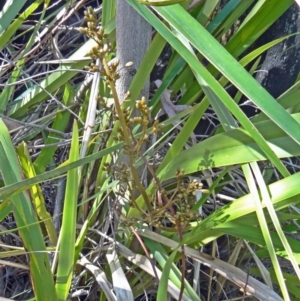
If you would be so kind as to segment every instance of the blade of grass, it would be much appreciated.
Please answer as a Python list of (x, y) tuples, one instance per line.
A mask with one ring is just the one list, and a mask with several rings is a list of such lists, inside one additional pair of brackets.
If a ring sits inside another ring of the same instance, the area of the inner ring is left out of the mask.
[(272, 280), (271, 282), (270, 274), (267, 268), (266, 267), (258, 257), (255, 253), (253, 249), (250, 246), (248, 242), (244, 241), (244, 243), (247, 248), (249, 252), (253, 258), (260, 272), (261, 277), (263, 278), (265, 283), (271, 288), (273, 289)]
[[(44, 222), (47, 232), (50, 241), (52, 246), (56, 246), (57, 242), (57, 235), (51, 216), (47, 210), (44, 197), (40, 185), (32, 185), (30, 189), (31, 198), (36, 212), (40, 220)], [(26, 144), (24, 143), (19, 144), (17, 148), (17, 152), (19, 156), (20, 164), (27, 179), (36, 176), (35, 170), (31, 161), (30, 155)]]
[(104, 293), (107, 301), (116, 301), (118, 300), (115, 295), (111, 288), (111, 283), (109, 283), (105, 276), (105, 273), (98, 266), (93, 264), (90, 262), (84, 257), (82, 257), (77, 263), (81, 265), (90, 271), (94, 276), (99, 286)]
[(161, 276), (157, 292), (157, 300), (167, 300), (168, 298), (168, 293), (167, 295), (168, 289), (168, 283), (170, 271), (172, 267), (173, 263), (179, 247), (172, 252), (165, 264), (163, 269), (162, 276)]
[(220, 3), (219, 2), (218, 0), (213, 0), (209, 1), (205, 1), (205, 2), (200, 12), (197, 17), (197, 21), (198, 20), (200, 24), (205, 25), (209, 19), (210, 18), (211, 18), (212, 13), (216, 10), (216, 6)]
[(293, 267), (297, 276), (299, 280), (300, 278), (300, 270), (298, 264), (293, 255), (292, 251), (284, 233), (282, 230), (282, 227), (280, 223), (277, 215), (272, 203), (270, 194), (266, 186), (262, 175), (258, 166), (256, 162), (254, 162), (250, 164), (252, 170), (258, 183), (263, 200), (266, 205), (267, 208), (273, 224), (280, 238), (288, 256), (288, 258), (292, 264)]
[(149, 47), (130, 85), (129, 90), (131, 94), (130, 95), (125, 103), (133, 107), (136, 99), (138, 99), (140, 93), (146, 81), (149, 77), (151, 72), (157, 61), (163, 49), (166, 44), (166, 40), (160, 34), (156, 34)]
[(11, 211), (12, 209), (10, 203), (11, 202), (7, 199), (3, 201), (0, 204), (0, 222), (2, 222), (7, 216)]
[[(58, 251), (59, 255), (58, 262), (56, 284), (56, 289), (59, 300), (64, 301), (67, 299), (71, 284), (73, 273), (74, 264), (75, 246), (76, 224), (77, 203), (78, 191), (78, 169), (73, 169), (68, 171), (63, 213), (62, 222), (62, 226), (60, 236), (60, 245)], [(73, 132), (69, 160), (71, 162), (75, 162), (79, 157), (79, 143), (77, 122), (75, 120), (73, 127)]]
[(246, 165), (243, 166), (243, 171), (245, 175), (252, 199), (255, 205), (257, 216), (259, 221), (259, 225), (263, 235), (273, 266), (276, 272), (277, 277), (281, 291), (285, 300), (290, 300), (289, 294), (285, 283), (280, 265), (278, 261), (272, 240), (270, 234), (268, 225), (265, 218), (262, 204), (262, 200), (257, 189), (255, 182), (260, 179), (255, 179), (250, 168), (254, 165), (252, 163), (250, 166)]
[[(4, 49), (3, 48), (7, 42), (8, 43), (11, 38), (15, 33), (20, 26), (38, 7), (40, 5), (45, 1), (42, 0), (36, 0), (35, 2), (31, 4), (28, 8), (15, 19), (12, 24), (8, 26), (8, 27), (0, 36), (0, 49)], [(5, 13), (3, 22), (12, 21), (11, 17), (12, 17), (14, 13), (16, 17), (16, 15), (24, 4), (27, 2), (25, 1), (18, 1), (18, 4), (10, 5), (12, 7), (8, 10), (10, 11)], [(2, 23), (2, 17), (4, 16), (0, 16), (1, 18), (0, 33), (9, 24)]]
[[(1, 12), (0, 13), (1, 24), (0, 25), (0, 37), (2, 36), (4, 31), (6, 30), (9, 25), (15, 18), (19, 12), (26, 2), (26, 0), (21, 0), (12, 5), (11, 1), (7, 1), (4, 6)], [(3, 44), (1, 45), (0, 43), (0, 49), (2, 49), (4, 45)]]
[(104, 27), (108, 24), (108, 22), (112, 20), (115, 16), (116, 2), (115, 0), (103, 0), (102, 5), (102, 12), (101, 19), (102, 23), (101, 26)]
[[(36, 298), (37, 301), (48, 300), (54, 301), (58, 299), (54, 288), (53, 276), (51, 272), (49, 260), (46, 249), (40, 226), (37, 222), (38, 222), (29, 198), (27, 194), (22, 193), (10, 197), (12, 211), (22, 240), (29, 257), (29, 265), (31, 273), (31, 277)], [(16, 183), (21, 181), (23, 176), (7, 129), (1, 119), (0, 122), (0, 170), (5, 184), (7, 185)]]
[(238, 57), (242, 53), (260, 37), (293, 3), (293, 0), (280, 1), (274, 0), (261, 0), (256, 2), (256, 4), (241, 25), (238, 30), (226, 45), (226, 49), (235, 57)]
[(114, 290), (116, 294), (117, 300), (132, 301), (134, 300), (133, 294), (130, 286), (124, 272), (119, 258), (117, 255), (114, 244), (107, 250), (106, 256), (110, 269), (112, 275), (112, 279)]
[(221, 10), (211, 21), (207, 26), (206, 28), (209, 32), (213, 34), (215, 33), (216, 39), (217, 39), (227, 32), (231, 27), (249, 7), (255, 1), (253, 0), (248, 1), (238, 0), (232, 0), (234, 1), (229, 1)]

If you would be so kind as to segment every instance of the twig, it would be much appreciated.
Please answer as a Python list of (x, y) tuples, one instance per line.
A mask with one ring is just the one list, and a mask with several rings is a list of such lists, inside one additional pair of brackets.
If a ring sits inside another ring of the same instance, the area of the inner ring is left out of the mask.
[[(127, 131), (127, 126), (121, 106), (119, 100), (115, 85), (111, 77), (111, 75), (106, 59), (102, 58), (102, 64), (104, 68), (107, 75), (107, 80), (111, 89), (112, 94), (115, 102), (115, 106), (121, 125), (123, 128), (123, 134), (125, 143), (129, 148), (131, 144), (129, 135)], [(143, 197), (147, 207), (148, 211), (150, 212), (152, 211), (152, 207), (147, 194), (139, 178), (139, 176), (135, 167), (135, 166), (132, 155), (129, 155), (130, 164), (130, 168), (131, 172), (134, 182), (141, 193)], [(137, 209), (140, 209), (134, 199), (132, 201), (134, 202)]]
[[(140, 154), (142, 159), (147, 166), (155, 182), (158, 187), (159, 191), (167, 204), (171, 201), (167, 198), (163, 192), (163, 188), (153, 169), (149, 163), (147, 161), (143, 154)], [(185, 284), (185, 273), (186, 269), (185, 254), (184, 245), (181, 245), (182, 262), (182, 266), (181, 275), (182, 275), (181, 280), (181, 286), (178, 301), (181, 301), (183, 297), (184, 288)], [(180, 242), (181, 241), (183, 241), (182, 228), (179, 220), (177, 219), (176, 218), (175, 222), (179, 235)], [(170, 205), (168, 209), (169, 209), (172, 216), (176, 216), (175, 215), (174, 209)]]
[(130, 227), (132, 231), (136, 237), (145, 253), (147, 258), (148, 258), (152, 266), (153, 270), (157, 283), (159, 283), (159, 279), (157, 273), (157, 272), (149, 254), (147, 249), (142, 240), (140, 236), (135, 230), (132, 226)]
[(248, 282), (249, 276), (249, 264), (247, 267), (247, 274), (245, 284), (243, 291), (243, 296), (242, 301), (245, 301), (246, 294)]

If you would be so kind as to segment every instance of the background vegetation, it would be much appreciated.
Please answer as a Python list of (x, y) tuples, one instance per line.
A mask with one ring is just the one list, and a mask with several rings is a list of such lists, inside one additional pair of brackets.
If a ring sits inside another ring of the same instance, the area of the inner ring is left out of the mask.
[[(0, 190), (1, 252), (0, 300), (244, 300), (252, 298), (260, 300), (299, 300), (299, 214), (300, 178), (298, 158), (300, 151), (299, 81), (275, 100), (251, 75), (260, 67), (262, 54), (287, 36), (259, 47), (254, 43), (291, 6), (293, 1), (268, 0), (190, 1), (168, 6), (146, 6), (135, 0), (125, 1), (153, 27), (152, 41), (139, 67), (135, 70), (134, 63), (120, 64), (116, 55), (115, 0), (103, 0), (101, 6), (98, 2), (78, 1), (58, 2), (37, 0), (24, 6), (27, 0), (5, 2), (0, 17), (1, 80), (0, 105), (0, 158), (1, 186)], [(127, 99), (119, 99), (115, 85), (123, 69), (132, 77)], [(149, 100), (139, 95), (150, 75), (153, 80)], [(247, 106), (255, 109), (249, 114)]]

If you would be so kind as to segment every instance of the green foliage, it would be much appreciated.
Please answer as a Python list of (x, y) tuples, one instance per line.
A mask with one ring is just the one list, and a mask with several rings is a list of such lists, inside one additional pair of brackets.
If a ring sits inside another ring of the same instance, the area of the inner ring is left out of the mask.
[[(121, 104), (114, 86), (121, 70), (127, 66), (120, 66), (116, 57), (115, 1), (103, 0), (102, 26), (98, 26), (100, 16), (90, 7), (83, 17), (86, 23), (77, 33), (83, 44), (60, 57), (59, 45), (51, 60), (59, 67), (52, 67), (49, 62), (39, 62), (49, 67), (49, 72), (43, 73), (36, 64), (36, 74), (32, 74), (31, 54), (53, 34), (60, 42), (61, 33), (56, 25), (62, 20), (63, 10), (70, 10), (74, 4), (68, 3), (50, 19), (44, 7), (36, 25), (29, 29), (27, 42), (19, 52), (9, 42), (16, 37), (16, 31), (43, 1), (37, 1), (19, 15), (24, 0), (3, 9), (0, 25), (0, 50), (7, 54), (6, 68), (1, 69), (0, 109), (6, 116), (0, 123), (0, 155), (1, 189), (0, 220), (12, 218), (16, 226), (2, 231), (2, 235), (15, 235), (21, 242), (18, 249), (8, 241), (0, 254), (11, 265), (13, 256), (27, 256), (23, 269), (29, 274), (32, 282), (32, 295), (37, 300), (65, 300), (81, 286), (92, 287), (95, 281), (100, 289), (100, 300), (114, 300), (122, 294), (131, 301), (154, 284), (149, 275), (158, 283), (157, 298), (166, 300), (167, 294), (178, 300), (208, 300), (214, 291), (217, 300), (232, 289), (230, 282), (243, 292), (236, 290), (231, 297), (245, 298), (247, 293), (264, 300), (296, 300), (299, 295), (299, 245), (297, 237), (300, 187), (298, 168), (291, 169), (299, 153), (300, 136), (299, 131), (300, 116), (296, 108), (299, 97), (299, 82), (276, 100), (255, 81), (251, 74), (259, 64), (261, 54), (287, 37), (279, 39), (252, 51), (245, 52), (285, 11), (294, 1), (230, 1), (222, 8), (217, 0), (175, 4), (182, 1), (126, 1), (156, 29), (149, 49), (132, 80), (129, 97)], [(160, 85), (147, 102), (146, 98), (137, 98), (167, 43), (171, 46), (172, 53)], [(194, 130), (206, 115), (209, 107), (221, 125), (205, 139), (195, 139)], [(67, 184), (55, 190), (56, 204), (49, 209), (49, 197), (42, 188), (47, 180), (53, 188), (63, 176)], [(260, 112), (250, 120), (240, 108), (239, 103), (242, 95), (246, 96)], [(200, 264), (210, 280), (205, 280), (207, 290), (200, 290), (198, 280)], [(194, 284), (188, 282), (186, 257), (193, 261)], [(245, 259), (253, 257), (258, 267), (243, 273)], [(12, 118), (19, 125), (8, 132), (6, 118)], [(156, 114), (163, 108), (167, 113), (166, 119), (160, 123)], [(60, 193), (63, 207), (54, 218), (48, 211), (58, 210)], [(223, 289), (215, 287), (212, 280), (215, 273)], [(236, 95), (228, 95), (229, 84), (237, 88)], [(252, 274), (266, 279), (268, 286), (254, 279)], [(234, 250), (235, 260), (224, 255)], [(282, 267), (281, 260), (288, 263), (289, 270)], [(228, 245), (218, 245), (225, 236)], [(21, 85), (25, 92), (15, 94)], [(138, 116), (130, 116), (135, 107)], [(226, 198), (217, 202), (217, 195)], [(279, 290), (272, 288), (272, 283), (279, 286)], [(44, 36), (35, 38), (41, 30)], [(43, 61), (42, 57), (36, 56), (36, 61)], [(55, 222), (61, 218), (61, 226)], [(151, 261), (151, 253), (157, 262)], [(284, 279), (292, 279), (293, 285)]]

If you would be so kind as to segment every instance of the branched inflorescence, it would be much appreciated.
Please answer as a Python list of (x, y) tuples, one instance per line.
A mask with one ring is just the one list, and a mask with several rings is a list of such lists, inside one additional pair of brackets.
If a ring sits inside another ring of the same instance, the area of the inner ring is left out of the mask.
[[(107, 172), (113, 172), (115, 177), (121, 184), (116, 193), (124, 199), (126, 199), (128, 205), (137, 209), (140, 213), (139, 218), (124, 219), (123, 224), (128, 226), (131, 225), (147, 224), (158, 228), (175, 229), (180, 225), (181, 229), (185, 228), (191, 221), (198, 220), (199, 216), (198, 212), (192, 209), (195, 203), (195, 197), (196, 191), (202, 190), (202, 185), (196, 181), (191, 181), (187, 182), (183, 170), (178, 171), (176, 175), (176, 185), (169, 189), (163, 188), (156, 177), (154, 175), (154, 181), (157, 188), (157, 193), (149, 197), (146, 192), (146, 188), (142, 186), (137, 174), (135, 163), (137, 159), (142, 157), (149, 170), (152, 168), (146, 161), (142, 154), (142, 147), (149, 142), (149, 135), (161, 131), (161, 125), (156, 121), (150, 124), (150, 115), (146, 100), (144, 97), (136, 102), (137, 117), (131, 117), (131, 109), (122, 107), (116, 94), (114, 85), (119, 76), (118, 67), (119, 61), (116, 57), (107, 63), (108, 54), (113, 54), (113, 48), (111, 42), (108, 41), (106, 36), (102, 27), (97, 27), (97, 18), (92, 8), (89, 8), (85, 13), (86, 28), (81, 28), (81, 32), (94, 40), (97, 44), (88, 54), (94, 60), (100, 60), (101, 64), (101, 71), (96, 64), (92, 63), (86, 68), (92, 72), (100, 72), (102, 76), (106, 79), (106, 83), (111, 89), (115, 103), (115, 110), (107, 105), (103, 98), (99, 97), (99, 103), (105, 109), (111, 111), (114, 121), (122, 124), (117, 129), (117, 134), (113, 137), (115, 141), (124, 143), (123, 150), (126, 155), (130, 158), (128, 167), (124, 162), (112, 166), (110, 163), (105, 163), (103, 169)], [(143, 197), (147, 207), (146, 211), (138, 206), (135, 200), (135, 195), (134, 191), (139, 191)], [(132, 132), (132, 128), (137, 126), (141, 129), (135, 137)]]

